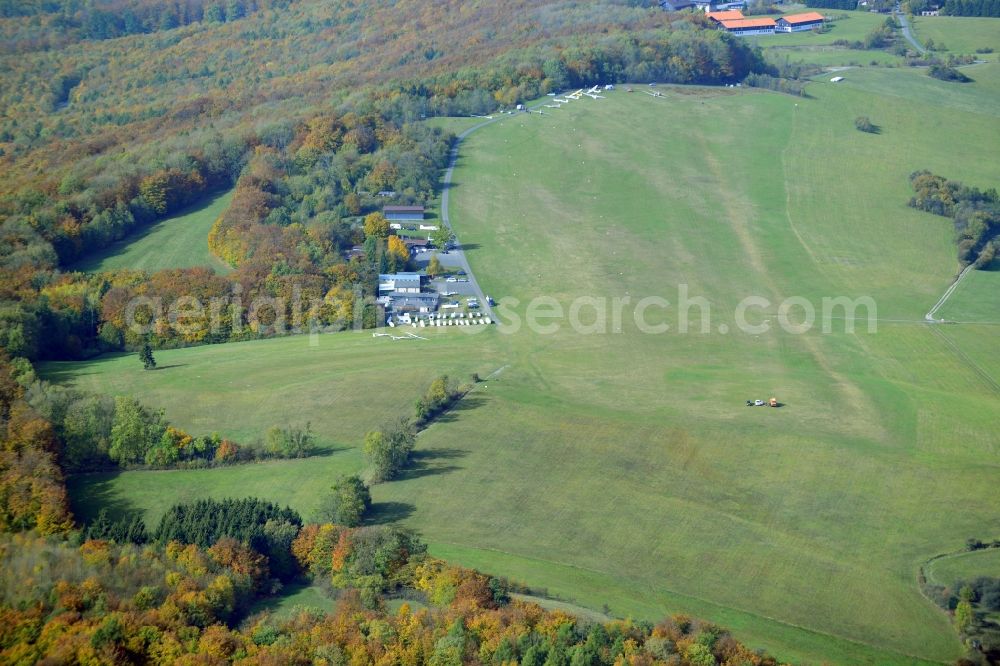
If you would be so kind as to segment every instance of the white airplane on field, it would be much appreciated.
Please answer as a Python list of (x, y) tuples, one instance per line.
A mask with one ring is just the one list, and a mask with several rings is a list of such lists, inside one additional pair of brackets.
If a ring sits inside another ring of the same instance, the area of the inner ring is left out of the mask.
[(586, 92), (593, 94), (598, 92), (600, 88), (597, 84), (590, 89)]
[(583, 93), (593, 99), (601, 99), (605, 98), (604, 96), (596, 94), (592, 94), (588, 92)]
[(653, 92), (647, 91), (642, 91), (644, 92), (652, 97), (662, 97), (662, 93), (658, 91)]
[(553, 100), (561, 104), (568, 104), (570, 100), (566, 99), (562, 99), (556, 98)]
[(561, 104), (559, 104), (551, 105), (547, 104), (543, 106), (547, 107), (545, 108), (550, 108), (554, 109), (561, 108)]

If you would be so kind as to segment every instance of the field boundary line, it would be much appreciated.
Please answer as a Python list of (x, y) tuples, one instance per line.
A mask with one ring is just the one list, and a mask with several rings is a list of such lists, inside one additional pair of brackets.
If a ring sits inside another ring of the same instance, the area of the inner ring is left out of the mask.
[(1000, 384), (984, 369), (970, 357), (952, 340), (936, 326), (931, 326), (930, 329), (933, 334), (943, 341), (948, 348), (965, 364), (987, 384), (995, 393), (1000, 394)]
[[(969, 555), (981, 552), (986, 552), (1000, 547), (1000, 546), (989, 546), (984, 548), (980, 548), (975, 550), (962, 549), (938, 554), (929, 558), (922, 563), (919, 568), (919, 572), (925, 582), (931, 583), (926, 574), (930, 565), (941, 560), (948, 559), (964, 555)], [(932, 584), (945, 584), (934, 581)], [(923, 595), (923, 589), (921, 586), (921, 592)]]
[(934, 315), (947, 301), (957, 288), (960, 283), (973, 268), (974, 264), (969, 264), (966, 268), (962, 270), (933, 307), (929, 310), (925, 316), (926, 321), (937, 323), (944, 320), (935, 320)]
[[(690, 599), (722, 609), (741, 613), (815, 635), (847, 642), (868, 648), (930, 663), (948, 664), (950, 661), (941, 661), (870, 643), (865, 641), (815, 629), (756, 612), (729, 605), (694, 595), (677, 592), (665, 587), (661, 587), (665, 593), (679, 597)], [(452, 542), (439, 540), (434, 543), (497, 553), (522, 559), (551, 564), (581, 571), (612, 577), (611, 573), (582, 566), (539, 557), (522, 555), (494, 547), (470, 546)], [(588, 610), (595, 610), (579, 603), (579, 600), (551, 598), (552, 600), (572, 603)]]

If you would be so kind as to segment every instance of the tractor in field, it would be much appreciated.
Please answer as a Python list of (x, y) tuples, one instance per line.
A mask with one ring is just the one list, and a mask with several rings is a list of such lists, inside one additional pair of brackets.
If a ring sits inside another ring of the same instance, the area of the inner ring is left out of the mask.
[(781, 406), (781, 403), (778, 402), (776, 398), (772, 397), (766, 402), (760, 399), (752, 400), (747, 400), (746, 403), (747, 406), (767, 406), (776, 408)]

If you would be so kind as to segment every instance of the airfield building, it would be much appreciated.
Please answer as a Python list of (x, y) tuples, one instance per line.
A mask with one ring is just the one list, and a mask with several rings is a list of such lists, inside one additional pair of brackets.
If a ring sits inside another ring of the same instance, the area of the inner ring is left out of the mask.
[(436, 312), (439, 305), (440, 297), (438, 293), (434, 292), (426, 292), (428, 293), (406, 294), (394, 293), (385, 299), (387, 306), (397, 313), (410, 312), (414, 312), (423, 314)]
[(406, 223), (422, 222), (424, 218), (424, 206), (413, 206), (391, 205), (383, 207), (383, 214), (389, 222)]
[(378, 289), (380, 295), (387, 294), (420, 294), (422, 277), (419, 273), (396, 273), (392, 274), (380, 274)]

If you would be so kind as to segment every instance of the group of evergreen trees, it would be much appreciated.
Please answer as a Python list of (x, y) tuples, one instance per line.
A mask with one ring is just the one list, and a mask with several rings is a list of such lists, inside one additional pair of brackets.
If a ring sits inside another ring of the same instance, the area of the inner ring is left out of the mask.
[(291, 544), (303, 523), (298, 513), (287, 507), (283, 509), (269, 502), (254, 498), (245, 499), (201, 500), (188, 504), (176, 504), (165, 513), (152, 537), (161, 545), (173, 541), (185, 544), (193, 544), (208, 548), (224, 537), (235, 539), (267, 557), (270, 564), (270, 570), (278, 579), (286, 580), (296, 575), (296, 568), (291, 554)]
[(942, 13), (952, 16), (995, 17), (1000, 17), (1000, 0), (945, 0), (944, 4), (942, 8)]

